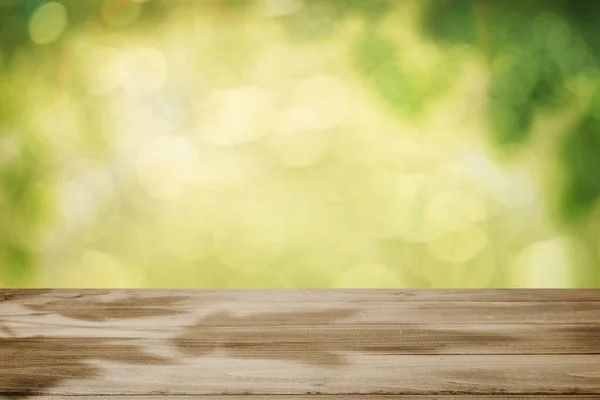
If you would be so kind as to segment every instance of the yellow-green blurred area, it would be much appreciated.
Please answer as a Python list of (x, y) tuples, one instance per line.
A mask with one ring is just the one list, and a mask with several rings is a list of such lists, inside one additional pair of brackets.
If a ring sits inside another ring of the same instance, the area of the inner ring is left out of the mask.
[(316, 287), (600, 287), (600, 101), (598, 59), (600, 52), (600, 2), (581, 0), (257, 0), (253, 1), (201, 0), (0, 0), (0, 287)]

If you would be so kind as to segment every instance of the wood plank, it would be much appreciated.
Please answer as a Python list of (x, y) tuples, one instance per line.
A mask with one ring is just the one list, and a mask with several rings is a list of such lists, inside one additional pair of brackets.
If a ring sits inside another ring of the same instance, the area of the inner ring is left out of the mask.
[[(598, 399), (597, 395), (545, 395), (543, 396), (535, 395), (430, 395), (354, 395), (342, 394), (344, 395), (294, 395), (293, 400), (344, 400), (348, 399), (363, 400), (529, 400), (540, 399), (557, 400)], [(123, 396), (119, 395), (113, 396), (97, 396), (93, 395), (77, 396), (35, 396), (27, 398), (30, 400), (40, 400), (44, 399), (63, 400), (140, 400), (140, 396)], [(290, 400), (290, 396), (280, 395), (253, 395), (227, 396), (203, 395), (200, 399), (207, 400), (237, 400), (241, 399), (258, 400)], [(149, 400), (167, 400), (173, 398), (168, 396), (161, 396), (152, 395), (142, 397)], [(190, 398), (197, 399), (197, 395), (183, 395), (176, 397), (183, 399)], [(15, 397), (7, 397), (8, 400)]]
[[(358, 393), (376, 398), (482, 398), (574, 398), (585, 395), (600, 399), (600, 301), (594, 300), (596, 291), (573, 296), (582, 301), (568, 301), (564, 291), (549, 291), (546, 299), (536, 294), (527, 299), (528, 291), (504, 292), (504, 302), (490, 293), (437, 291), (408, 295), (376, 290), (297, 291), (47, 290), (36, 291), (4, 290), (0, 292), (0, 396), (12, 398), (72, 398), (161, 396), (166, 397), (253, 398), (287, 396), (302, 398), (351, 398)], [(246, 299), (257, 293), (251, 302)]]
[[(201, 323), (188, 326), (178, 326), (163, 322), (155, 322), (154, 326), (137, 326), (137, 320), (125, 320), (131, 325), (105, 326), (99, 323), (76, 326), (61, 320), (42, 324), (4, 324), (4, 329), (18, 335), (19, 340), (30, 340), (28, 345), (37, 348), (42, 344), (85, 337), (91, 339), (126, 339), (133, 343), (153, 346), (157, 348), (178, 347), (201, 349), (211, 353), (222, 352), (229, 354), (267, 354), (278, 352), (281, 358), (296, 358), (295, 354), (307, 351), (324, 351), (331, 353), (361, 352), (405, 355), (414, 354), (587, 354), (600, 354), (600, 325), (499, 324), (415, 325), (341, 325), (256, 326), (249, 323), (245, 326), (206, 326)], [(7, 348), (17, 339), (0, 335), (0, 342)], [(38, 336), (43, 332), (43, 341)]]
[(311, 324), (356, 326), (383, 325), (424, 325), (429, 324), (438, 326), (444, 324), (521, 324), (525, 321), (530, 324), (600, 324), (600, 303), (585, 302), (581, 303), (532, 303), (372, 303), (354, 306), (323, 303), (278, 305), (266, 303), (220, 303), (202, 308), (186, 304), (164, 306), (160, 304), (149, 307), (108, 306), (102, 307), (100, 303), (88, 304), (77, 304), (65, 302), (30, 306), (26, 309), (12, 308), (0, 308), (0, 318), (8, 322), (32, 323), (36, 321), (42, 323), (48, 320), (39, 318), (50, 315), (58, 315), (75, 320), (93, 322), (106, 322), (107, 326), (118, 326), (117, 320), (130, 319), (139, 319), (140, 325), (150, 326), (155, 323), (152, 319), (161, 318), (183, 325), (202, 320), (206, 326), (245, 326), (250, 323), (260, 324), (264, 326), (302, 325)]
[(200, 303), (217, 298), (228, 301), (285, 303), (338, 302), (424, 302), (527, 302), (531, 301), (536, 302), (600, 302), (600, 289), (438, 289), (346, 289), (342, 290), (328, 289), (179, 289), (175, 291), (162, 289), (0, 289), (0, 303), (12, 299), (19, 300), (33, 297), (58, 298), (64, 297), (104, 295), (133, 296), (161, 297), (168, 293), (176, 293)]
[(28, 297), (10, 297), (0, 304), (0, 317), (9, 322), (17, 322), (36, 317), (56, 314), (81, 321), (96, 322), (119, 319), (161, 317), (182, 324), (188, 324), (202, 318), (205, 325), (243, 326), (252, 323), (264, 326), (301, 324), (354, 325), (390, 324), (396, 325), (419, 324), (519, 324), (523, 322), (545, 324), (600, 324), (600, 302), (587, 301), (583, 302), (558, 301), (554, 302), (461, 302), (453, 301), (433, 302), (357, 301), (301, 301), (291, 302), (245, 301), (235, 297), (203, 296), (169, 295), (167, 291), (132, 295), (130, 291), (107, 291), (67, 296), (63, 294), (49, 293)]
[(218, 394), (223, 395), (264, 394), (296, 395), (305, 394), (403, 394), (407, 395), (526, 394), (544, 396), (552, 394), (593, 394), (600, 397), (600, 355), (564, 355), (524, 356), (518, 355), (422, 356), (392, 356), (363, 354), (349, 357), (340, 365), (331, 365), (318, 354), (305, 354), (294, 362), (279, 360), (273, 355), (274, 360), (242, 359), (220, 356), (181, 357), (175, 362), (142, 353), (122, 343), (119, 347), (100, 346), (96, 348), (97, 358), (103, 358), (102, 362), (90, 362), (81, 354), (82, 342), (62, 343), (63, 356), (50, 364), (45, 360), (22, 354), (29, 359), (21, 364), (4, 365), (0, 377), (0, 394), (23, 393), (25, 387), (32, 394), (50, 393), (57, 395), (139, 395), (158, 394), (169, 396)]

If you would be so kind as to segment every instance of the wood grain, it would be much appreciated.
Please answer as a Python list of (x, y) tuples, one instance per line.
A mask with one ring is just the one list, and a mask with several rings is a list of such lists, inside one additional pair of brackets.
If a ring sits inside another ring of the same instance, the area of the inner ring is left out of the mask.
[[(288, 400), (292, 398), (296, 400), (403, 400), (532, 400), (541, 398), (551, 400), (561, 400), (592, 399), (597, 400), (597, 396), (593, 395), (546, 395), (542, 397), (535, 395), (431, 395), (422, 396), (394, 394), (396, 395), (350, 395), (346, 394), (338, 395), (296, 395), (292, 396), (284, 395), (261, 395), (245, 394), (240, 396), (234, 395), (235, 396), (228, 395), (224, 396), (216, 395), (203, 395), (200, 399), (207, 400), (234, 400), (238, 399), (261, 400)], [(28, 399), (32, 400), (50, 399), (55, 400), (139, 400), (141, 396), (126, 396), (128, 395), (104, 396), (87, 395), (81, 396), (33, 396)], [(172, 396), (159, 396), (152, 395), (142, 397), (148, 400), (163, 400), (172, 399)], [(14, 397), (5, 397), (9, 399)]]
[(158, 297), (176, 293), (177, 295), (201, 301), (205, 299), (225, 298), (231, 301), (254, 302), (300, 302), (304, 303), (329, 301), (336, 302), (366, 302), (370, 301), (381, 302), (482, 302), (494, 301), (499, 302), (553, 302), (557, 301), (580, 302), (600, 302), (600, 289), (434, 289), (266, 289), (178, 289), (174, 290), (164, 289), (122, 289), (116, 290), (92, 289), (0, 289), (0, 302), (14, 298), (49, 297), (83, 297), (97, 295), (113, 295), (119, 297)]
[(0, 290), (0, 398), (61, 398), (109, 399), (186, 397), (276, 399), (288, 396), (299, 399), (384, 398), (451, 399), (600, 398), (600, 290), (481, 290), (477, 291), (321, 290)]

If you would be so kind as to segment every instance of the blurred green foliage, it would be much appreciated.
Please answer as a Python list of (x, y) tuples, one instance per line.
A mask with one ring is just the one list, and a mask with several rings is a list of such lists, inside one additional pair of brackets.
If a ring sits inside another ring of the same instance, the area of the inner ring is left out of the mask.
[[(464, 49), (465, 45), (485, 58), (490, 75), (486, 111), (493, 142), (508, 149), (527, 145), (532, 139), (537, 115), (580, 107), (583, 111), (562, 136), (555, 149), (566, 181), (553, 186), (562, 220), (573, 230), (585, 224), (585, 241), (592, 250), (596, 242), (597, 222), (592, 219), (600, 197), (600, 96), (598, 61), (600, 55), (600, 29), (596, 26), (600, 13), (600, 3), (586, 0), (428, 0), (422, 10), (413, 12), (426, 38), (436, 46), (449, 49)], [(40, 241), (54, 206), (47, 181), (52, 178), (55, 156), (45, 135), (28, 122), (26, 84), (13, 76), (13, 61), (29, 56), (53, 66), (51, 75), (60, 86), (60, 68), (69, 56), (66, 49), (82, 30), (95, 24), (110, 34), (126, 35), (143, 25), (150, 30), (159, 25), (170, 9), (193, 7), (184, 0), (150, 0), (134, 4), (131, 0), (60, 0), (68, 11), (68, 25), (58, 39), (44, 46), (32, 43), (28, 27), (32, 16), (47, 0), (0, 0), (0, 141), (2, 145), (0, 156), (0, 282), (14, 287), (33, 280), (42, 246)], [(377, 0), (305, 0), (296, 12), (282, 16), (277, 20), (300, 49), (313, 46), (339, 31), (346, 21), (358, 20), (360, 27), (348, 42), (348, 60), (366, 88), (377, 97), (397, 121), (428, 119), (433, 105), (451, 89), (461, 75), (461, 64), (450, 50), (427, 70), (407, 60), (407, 51), (384, 29), (394, 11), (411, 1)], [(199, 3), (214, 12), (215, 31), (224, 45), (220, 52), (210, 53), (214, 60), (234, 65), (230, 72), (216, 71), (213, 80), (202, 87), (218, 86), (223, 75), (237, 73), (242, 82), (247, 65), (233, 60), (243, 52), (250, 57), (253, 51), (246, 38), (224, 35), (228, 24), (238, 24), (240, 15), (251, 14), (251, 1), (207, 0)], [(95, 149), (108, 140), (98, 133), (105, 129), (97, 120), (103, 111), (94, 103), (78, 105), (78, 111), (89, 123), (87, 136)], [(226, 50), (231, 41), (246, 47), (236, 52)], [(134, 25), (126, 23), (134, 11), (140, 13)], [(105, 18), (108, 12), (116, 18)], [(32, 66), (32, 74), (39, 72)]]
[[(597, 100), (598, 55), (600, 57), (600, 31), (595, 21), (600, 17), (600, 3), (581, 0), (474, 0), (430, 0), (424, 17), (423, 30), (437, 42), (451, 44), (463, 43), (478, 46), (488, 53), (490, 66), (492, 70), (489, 107), (489, 118), (495, 133), (495, 140), (501, 144), (525, 143), (531, 133), (537, 112), (564, 108), (580, 99), (581, 95), (567, 84), (582, 76), (587, 77)], [(569, 178), (561, 198), (561, 213), (568, 222), (577, 223), (594, 210), (600, 196), (600, 164), (598, 134), (597, 101), (591, 100), (581, 122), (576, 123), (565, 138), (560, 153)], [(487, 43), (481, 40), (488, 37)]]

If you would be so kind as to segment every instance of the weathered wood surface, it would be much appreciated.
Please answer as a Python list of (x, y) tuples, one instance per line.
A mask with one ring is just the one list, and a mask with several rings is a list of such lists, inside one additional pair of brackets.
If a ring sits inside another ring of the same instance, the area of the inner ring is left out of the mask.
[[(219, 395), (183, 396), (183, 399), (192, 398), (197, 398), (203, 400), (230, 400), (235, 399), (258, 400), (348, 400), (458, 400), (534, 400), (538, 399), (557, 400), (575, 400), (579, 399), (592, 400), (597, 400), (598, 396), (592, 395), (486, 395), (401, 395), (396, 394), (392, 395), (372, 395), (368, 394), (358, 395), (347, 394), (333, 395), (322, 395), (318, 394), (300, 395), (263, 395), (246, 394), (242, 395)], [(141, 398), (149, 400), (169, 400), (175, 398), (181, 398), (182, 396), (149, 395), (139, 396), (117, 395), (113, 396), (91, 395), (85, 395), (79, 396), (35, 396), (27, 397), (28, 400), (102, 400), (138, 400)], [(16, 397), (6, 397), (9, 399)]]
[(234, 398), (335, 400), (345, 398), (382, 399), (600, 399), (600, 290), (79, 290), (0, 290), (0, 398), (157, 399), (183, 397), (221, 400)]

